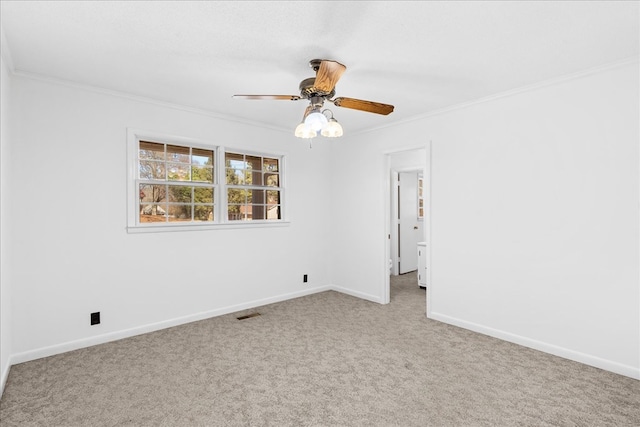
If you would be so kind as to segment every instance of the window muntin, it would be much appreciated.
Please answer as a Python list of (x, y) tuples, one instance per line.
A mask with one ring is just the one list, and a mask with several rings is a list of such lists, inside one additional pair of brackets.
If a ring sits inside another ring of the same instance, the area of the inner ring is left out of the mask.
[(138, 223), (174, 223), (213, 222), (215, 209), (215, 150), (139, 140), (138, 149)]
[(259, 155), (235, 152), (225, 152), (225, 175), (227, 212), (226, 217), (228, 221), (269, 221), (282, 219), (281, 185), (280, 172), (280, 159), (275, 157), (265, 157)]

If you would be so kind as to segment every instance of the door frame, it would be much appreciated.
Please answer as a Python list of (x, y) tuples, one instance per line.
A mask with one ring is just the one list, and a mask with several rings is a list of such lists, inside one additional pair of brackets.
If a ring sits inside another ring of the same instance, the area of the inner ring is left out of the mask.
[[(387, 305), (390, 301), (390, 273), (392, 265), (391, 262), (391, 237), (392, 205), (391, 201), (392, 193), (391, 189), (392, 179), (391, 156), (397, 153), (425, 149), (426, 153), (426, 159), (424, 159), (423, 180), (424, 203), (423, 238), (427, 243), (426, 256), (427, 269), (426, 276), (427, 281), (426, 294), (426, 315), (430, 318), (431, 310), (431, 249), (431, 170), (431, 159), (432, 141), (424, 142), (426, 143), (385, 151), (383, 152), (384, 158), (384, 209), (385, 214), (384, 231), (383, 235), (385, 252), (384, 259), (388, 267), (384, 269), (383, 288), (381, 293), (382, 297), (382, 303)], [(409, 170), (415, 170), (420, 168), (413, 167)]]

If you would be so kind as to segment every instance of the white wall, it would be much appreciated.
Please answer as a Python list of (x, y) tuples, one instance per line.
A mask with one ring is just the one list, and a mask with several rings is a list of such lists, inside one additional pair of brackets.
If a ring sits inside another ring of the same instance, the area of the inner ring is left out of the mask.
[[(383, 152), (408, 141), (432, 140), (431, 165), (431, 231), (432, 235), (430, 317), (640, 379), (639, 192), (639, 70), (636, 62), (538, 87), (411, 122), (352, 137), (347, 144), (335, 145), (334, 188), (336, 208), (333, 239), (349, 236), (333, 250), (332, 279), (334, 283), (376, 301), (382, 298), (384, 238)], [(357, 167), (348, 161), (357, 153), (362, 160)]]
[[(117, 338), (321, 290), (329, 284), (327, 203), (330, 189), (319, 177), (326, 176), (330, 147), (319, 143), (312, 149), (291, 134), (258, 128), (192, 112), (14, 75), (12, 100), (15, 113), (15, 136), (12, 140), (12, 180), (15, 189), (11, 211), (15, 239), (12, 246), (13, 288), (13, 345), (14, 363)], [(287, 154), (286, 189), (291, 225), (286, 227), (159, 233), (130, 234), (126, 233), (126, 140), (128, 127), (211, 141), (216, 144), (259, 151), (274, 151)], [(102, 324), (89, 326), (89, 313), (100, 310)], [(308, 274), (310, 283), (302, 283), (303, 274)]]
[(414, 149), (393, 152), (389, 154), (390, 160), (390, 169), (398, 171), (424, 170), (425, 166), (425, 160), (427, 156), (425, 148), (420, 148)]
[(10, 243), (9, 210), (10, 154), (10, 112), (13, 108), (9, 105), (12, 99), (11, 93), (10, 76), (2, 54), (0, 57), (0, 177), (0, 395), (1, 395), (7, 378), (11, 362), (12, 346), (11, 309), (11, 282)]
[(388, 192), (389, 180), (386, 159), (382, 153), (383, 139), (372, 133), (360, 136), (346, 136), (332, 143), (333, 157), (331, 167), (331, 177), (333, 208), (331, 234), (332, 247), (330, 264), (332, 284), (343, 292), (375, 302), (384, 303), (386, 298), (383, 292), (389, 272), (388, 265), (389, 256), (384, 253), (387, 236), (385, 229), (389, 215), (385, 213), (384, 199)]

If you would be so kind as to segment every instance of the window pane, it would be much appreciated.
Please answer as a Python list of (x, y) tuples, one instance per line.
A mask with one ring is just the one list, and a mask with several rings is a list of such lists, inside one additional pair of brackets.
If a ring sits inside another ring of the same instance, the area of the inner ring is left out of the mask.
[(141, 223), (156, 222), (162, 222), (166, 221), (165, 212), (166, 214), (166, 187), (163, 185), (146, 185), (144, 184), (139, 186), (139, 193), (140, 207), (139, 220)]
[(213, 206), (196, 205), (194, 208), (194, 221), (214, 221)]
[(251, 220), (253, 215), (252, 210), (252, 205), (228, 205), (228, 220)]
[(192, 203), (192, 193), (193, 187), (187, 186), (169, 186), (169, 202), (184, 203)]
[(249, 190), (248, 199), (249, 197), (249, 203), (256, 204), (264, 204), (265, 202), (265, 191), (263, 190)]
[(245, 162), (247, 171), (245, 176), (246, 178), (246, 184), (251, 185), (262, 185), (262, 158), (254, 156), (245, 156)]
[(250, 206), (252, 213), (252, 220), (264, 220), (265, 218), (265, 206), (260, 204), (261, 205), (252, 205)]
[(269, 205), (280, 204), (280, 191), (270, 190), (265, 191), (267, 195), (267, 199), (266, 203)]
[(151, 203), (166, 202), (166, 185), (159, 185), (141, 184), (139, 187), (139, 198), (141, 204), (146, 203)]
[(139, 175), (141, 179), (165, 180), (165, 166), (163, 162), (149, 161), (139, 161)]
[(213, 166), (214, 162), (213, 163), (214, 157), (214, 153), (212, 150), (208, 150), (193, 148), (192, 151), (192, 164), (197, 165), (206, 165)]
[(265, 185), (272, 187), (278, 187), (279, 185), (279, 175), (277, 174), (265, 174)]
[(183, 221), (191, 221), (191, 217), (192, 205), (169, 205), (169, 213), (168, 218), (170, 222)]
[(245, 184), (246, 169), (246, 165), (244, 161), (244, 156), (239, 154), (229, 153), (225, 153), (226, 173), (226, 180), (227, 184), (237, 185), (241, 185)]
[(190, 148), (188, 147), (177, 146), (171, 145), (167, 145), (167, 160), (170, 161), (184, 163), (190, 163)]
[(261, 157), (251, 156), (246, 156), (246, 164), (247, 164), (246, 168), (249, 169), (257, 171), (261, 171), (262, 169), (261, 165), (262, 163), (262, 159)]
[(225, 153), (225, 164), (227, 168), (245, 169), (244, 158), (245, 157), (241, 154), (237, 154), (229, 152)]
[(139, 143), (139, 159), (151, 159), (164, 160), (165, 157), (164, 152), (164, 144), (155, 143), (151, 142), (141, 141)]
[(227, 194), (227, 203), (230, 204), (242, 204), (246, 203), (246, 196), (247, 190), (239, 189), (228, 189)]
[(197, 182), (204, 182), (213, 183), (213, 168), (209, 167), (192, 166), (191, 173), (192, 171), (192, 181)]
[(263, 185), (262, 180), (262, 172), (253, 170), (254, 171), (247, 171), (247, 180), (246, 184), (251, 185), (255, 185), (259, 186)]
[(142, 207), (140, 214), (140, 223), (159, 222), (166, 222), (167, 220), (165, 213), (166, 213), (166, 205), (150, 204)]
[(241, 169), (240, 170), (232, 169), (227, 168), (226, 171), (226, 180), (227, 184), (234, 185), (245, 185), (245, 175), (246, 171)]
[(194, 190), (194, 203), (213, 203), (214, 199), (214, 193), (213, 188), (207, 188), (196, 187)]
[(167, 163), (167, 179), (171, 181), (190, 181), (190, 167), (189, 165), (174, 163)]
[(278, 159), (267, 158), (263, 158), (263, 170), (266, 172), (278, 172), (279, 168)]
[(229, 220), (236, 220), (240, 219), (239, 215), (240, 209), (240, 205), (228, 205), (228, 214), (227, 216)]
[(280, 205), (275, 205), (271, 206), (267, 206), (266, 219), (269, 220), (277, 220), (281, 219), (281, 209)]

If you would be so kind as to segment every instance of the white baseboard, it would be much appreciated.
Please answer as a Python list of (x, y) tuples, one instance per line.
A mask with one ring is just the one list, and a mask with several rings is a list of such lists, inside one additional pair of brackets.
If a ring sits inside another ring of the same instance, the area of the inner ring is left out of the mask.
[(11, 366), (16, 363), (12, 361), (12, 357), (10, 356), (7, 361), (6, 366), (2, 366), (0, 381), (0, 396), (2, 396), (8, 377)]
[(476, 332), (520, 345), (547, 353), (615, 373), (640, 380), (640, 368), (635, 367), (604, 359), (591, 355), (579, 352), (562, 347), (499, 330), (431, 311), (429, 318)]
[(360, 292), (345, 288), (335, 285), (331, 285), (328, 289), (332, 290), (362, 299), (382, 304), (382, 299), (378, 296)]
[[(285, 294), (203, 312), (128, 329), (104, 334), (28, 351), (12, 355), (10, 359), (9, 366), (59, 354), (66, 352), (114, 341), (160, 330), (184, 324), (232, 313), (313, 294), (334, 289), (330, 286), (321, 286)], [(6, 379), (3, 371), (3, 386)], [(7, 367), (7, 377), (9, 367)]]

